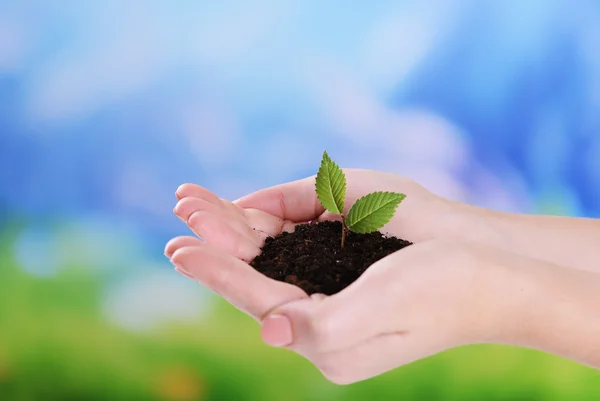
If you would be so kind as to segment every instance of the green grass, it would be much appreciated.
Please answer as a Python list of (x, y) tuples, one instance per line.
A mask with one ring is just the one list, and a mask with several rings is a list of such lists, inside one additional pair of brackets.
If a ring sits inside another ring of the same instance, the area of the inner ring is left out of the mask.
[(269, 348), (261, 343), (256, 323), (225, 303), (219, 301), (209, 315), (184, 325), (170, 325), (146, 334), (132, 333), (111, 325), (103, 319), (99, 308), (102, 279), (73, 270), (51, 279), (33, 278), (20, 270), (11, 259), (6, 245), (0, 253), (0, 401), (127, 400), (260, 400), (264, 401), (337, 400), (386, 400), (461, 401), (474, 400), (497, 401), (600, 400), (600, 373), (563, 359), (533, 351), (504, 346), (471, 346), (445, 352), (364, 382), (342, 387), (328, 383), (311, 364), (291, 352)]

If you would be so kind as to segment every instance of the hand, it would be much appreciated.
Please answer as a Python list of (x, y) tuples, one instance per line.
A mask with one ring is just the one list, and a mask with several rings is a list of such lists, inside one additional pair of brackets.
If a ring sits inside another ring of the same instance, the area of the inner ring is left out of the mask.
[[(224, 200), (200, 186), (189, 184), (182, 185), (176, 193), (179, 200), (174, 211), (205, 243), (194, 237), (177, 237), (167, 244), (165, 253), (184, 275), (186, 269), (201, 262), (206, 268), (196, 274), (196, 278), (205, 285), (260, 321), (271, 309), (290, 301), (308, 296), (298, 287), (272, 280), (259, 273), (242, 261), (248, 262), (258, 254), (266, 236), (274, 236), (286, 230), (292, 230), (295, 225), (313, 220), (328, 220), (335, 217), (323, 209), (316, 197), (313, 177), (258, 191), (234, 202)], [(464, 228), (468, 220), (459, 205), (438, 197), (412, 181), (396, 175), (364, 170), (345, 169), (348, 186), (346, 205), (351, 206), (354, 201), (367, 193), (379, 190), (403, 192), (407, 195), (394, 217), (382, 230), (416, 243), (435, 238), (446, 238), (461, 237), (474, 230)]]
[(478, 343), (510, 344), (537, 349), (570, 358), (600, 369), (600, 347), (597, 340), (600, 330), (600, 294), (600, 275), (551, 264), (480, 244), (432, 239), (404, 249), (374, 263), (357, 281), (333, 296), (315, 295), (310, 298), (288, 303), (272, 311), (263, 323), (262, 334), (267, 343), (288, 348), (306, 357), (333, 383), (348, 384), (372, 377), (392, 369), (457, 346)]
[[(265, 189), (246, 196), (232, 203), (217, 196), (206, 189), (192, 184), (184, 184), (176, 191), (179, 202), (174, 210), (175, 214), (187, 224), (191, 230), (217, 249), (247, 261), (255, 258), (267, 235), (274, 236), (284, 231), (293, 230), (294, 225), (314, 221), (333, 220), (339, 217), (324, 210), (315, 195), (315, 176)], [(468, 206), (447, 200), (432, 193), (413, 181), (396, 175), (366, 170), (344, 169), (348, 183), (345, 214), (356, 200), (367, 193), (382, 190), (401, 192), (407, 194), (407, 198), (400, 205), (393, 219), (381, 231), (415, 242), (441, 238), (473, 238), (481, 223), (467, 213)]]
[(403, 192), (409, 195), (385, 230), (416, 243), (374, 264), (352, 285), (332, 297), (316, 294), (310, 297), (297, 287), (267, 278), (245, 263), (256, 255), (266, 235), (275, 235), (302, 222), (332, 218), (321, 208), (314, 193), (314, 177), (263, 190), (231, 203), (196, 185), (183, 185), (178, 191), (179, 202), (174, 212), (207, 242), (191, 237), (180, 237), (168, 242), (165, 252), (180, 272), (202, 283), (263, 323), (262, 336), (268, 344), (292, 348), (312, 361), (335, 383), (350, 383), (457, 345), (475, 342), (496, 342), (527, 346), (557, 353), (600, 368), (600, 355), (595, 347), (600, 322), (595, 315), (600, 306), (597, 292), (600, 276), (567, 268), (502, 251), (492, 247), (465, 243), (472, 236), (484, 243), (494, 231), (487, 225), (486, 212), (439, 198), (411, 181), (391, 175), (358, 170), (346, 170), (350, 188), (347, 205), (365, 193), (382, 189)]
[(339, 293), (329, 297), (319, 294), (308, 297), (293, 291), (294, 287), (284, 283), (272, 282), (242, 262), (230, 256), (200, 247), (193, 252), (186, 247), (175, 250), (174, 258), (193, 278), (206, 284), (242, 308), (263, 317), (262, 337), (268, 344), (293, 350), (310, 360), (330, 381), (340, 384), (351, 383), (371, 377), (394, 368), (459, 345), (494, 339), (498, 332), (498, 318), (508, 319), (498, 301), (508, 295), (502, 292), (497, 266), (502, 264), (502, 257), (493, 249), (441, 240), (431, 240), (422, 242), (395, 253), (375, 263), (354, 283)]
[[(518, 319), (504, 300), (512, 295), (507, 286), (505, 265), (512, 264), (517, 257), (486, 246), (441, 240), (422, 242), (395, 253), (373, 264), (358, 280), (342, 291), (332, 296), (315, 295), (310, 298), (288, 303), (271, 312), (263, 324), (263, 338), (272, 345), (286, 347), (306, 357), (332, 382), (340, 384), (354, 383), (453, 347), (480, 342), (504, 341), (508, 338), (510, 329)], [(503, 330), (505, 324), (509, 329)]]

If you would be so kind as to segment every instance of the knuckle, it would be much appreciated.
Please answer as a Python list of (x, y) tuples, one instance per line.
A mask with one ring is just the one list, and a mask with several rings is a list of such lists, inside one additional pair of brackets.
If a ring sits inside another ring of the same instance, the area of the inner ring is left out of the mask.
[(186, 197), (184, 198), (183, 198), (178, 202), (181, 206), (186, 205), (198, 203), (198, 200), (200, 199), (193, 197)]
[(236, 244), (233, 246), (231, 254), (237, 258), (249, 264), (259, 252), (260, 254), (260, 249), (253, 244), (249, 243), (239, 234), (231, 232), (231, 236), (236, 238)]
[(173, 254), (171, 258), (172, 263), (180, 265), (184, 265), (190, 263), (192, 258), (191, 257), (193, 252), (193, 248), (189, 247), (183, 247), (178, 249), (177, 249)]
[(211, 210), (211, 204), (204, 200), (200, 198), (190, 196), (182, 199), (178, 202), (183, 206), (185, 206), (185, 210), (192, 212), (202, 210)]
[(201, 210), (197, 210), (192, 212), (189, 216), (187, 220), (187, 223), (189, 226), (196, 227), (206, 220), (208, 214), (205, 211)]
[(195, 190), (197, 186), (195, 184), (189, 183), (185, 183), (181, 185), (180, 185), (178, 189), (177, 188), (177, 193), (185, 197), (190, 196)]

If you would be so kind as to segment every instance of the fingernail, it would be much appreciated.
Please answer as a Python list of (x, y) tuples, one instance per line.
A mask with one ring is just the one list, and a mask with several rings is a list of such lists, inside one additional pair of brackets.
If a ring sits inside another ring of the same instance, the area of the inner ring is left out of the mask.
[(173, 209), (173, 213), (179, 217), (181, 220), (183, 214), (181, 210), (181, 201), (179, 201), (175, 206)]
[(176, 271), (181, 274), (191, 279), (195, 280), (196, 279), (181, 266), (176, 264), (175, 267), (175, 271)]
[(203, 217), (206, 217), (205, 216), (204, 212), (200, 210), (197, 210), (190, 213), (188, 218), (187, 219), (187, 225), (193, 227), (197, 229), (201, 228), (200, 225), (204, 220)]
[(290, 319), (283, 315), (271, 315), (264, 320), (262, 325), (261, 332), (262, 339), (269, 345), (276, 347), (286, 346), (292, 343), (293, 339), (292, 328)]

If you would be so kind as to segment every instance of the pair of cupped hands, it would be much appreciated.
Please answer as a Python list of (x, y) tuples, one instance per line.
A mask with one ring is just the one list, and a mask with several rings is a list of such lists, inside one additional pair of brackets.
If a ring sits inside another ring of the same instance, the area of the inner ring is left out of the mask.
[(173, 211), (197, 236), (176, 237), (167, 244), (165, 251), (178, 272), (201, 283), (259, 322), (263, 340), (268, 344), (293, 350), (308, 359), (332, 382), (342, 384), (356, 382), (447, 349), (462, 345), (489, 342), (509, 342), (505, 328), (511, 324), (510, 298), (503, 283), (510, 274), (510, 266), (528, 262), (519, 259), (528, 258), (483, 243), (492, 236), (497, 243), (505, 240), (489, 229), (480, 214), (472, 213), (470, 207), (435, 195), (413, 181), (396, 175), (364, 170), (344, 169), (349, 184), (345, 204), (350, 205), (358, 198), (370, 192), (383, 190), (401, 192), (407, 195), (393, 218), (381, 231), (415, 243), (375, 263), (356, 281), (344, 290), (332, 296), (317, 294), (309, 296), (298, 287), (268, 278), (247, 265), (260, 251), (266, 237), (292, 230), (295, 225), (313, 221), (331, 220), (337, 218), (323, 209), (316, 196), (314, 176), (258, 191), (233, 202), (222, 199), (202, 186), (183, 184), (176, 192), (178, 203)]

